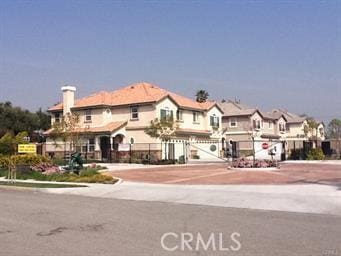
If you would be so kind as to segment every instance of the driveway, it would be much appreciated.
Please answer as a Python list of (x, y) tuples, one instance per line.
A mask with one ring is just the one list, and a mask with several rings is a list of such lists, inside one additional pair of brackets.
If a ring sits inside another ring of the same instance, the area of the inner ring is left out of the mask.
[(180, 184), (203, 185), (245, 184), (291, 184), (302, 183), (331, 184), (337, 186), (341, 184), (341, 162), (329, 163), (317, 162), (319, 163), (300, 163), (291, 162), (282, 164), (280, 169), (268, 171), (263, 171), (227, 170), (227, 163), (217, 163), (190, 165), (181, 165), (154, 167), (131, 169), (127, 167), (123, 170), (114, 170), (107, 172), (108, 174), (122, 179), (128, 181), (167, 184)]

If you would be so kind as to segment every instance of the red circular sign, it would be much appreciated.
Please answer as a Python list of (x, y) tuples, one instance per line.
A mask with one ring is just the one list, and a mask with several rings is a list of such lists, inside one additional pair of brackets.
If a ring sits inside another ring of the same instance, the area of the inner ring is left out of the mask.
[(268, 149), (269, 147), (268, 143), (263, 143), (262, 146), (263, 149)]

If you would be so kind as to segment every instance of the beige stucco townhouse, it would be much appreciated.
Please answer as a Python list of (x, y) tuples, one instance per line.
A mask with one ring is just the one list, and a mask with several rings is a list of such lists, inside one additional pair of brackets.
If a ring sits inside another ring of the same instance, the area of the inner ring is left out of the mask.
[(322, 121), (317, 123), (317, 129), (308, 129), (308, 123), (307, 118), (298, 115), (287, 111), (282, 109), (276, 109), (271, 112), (274, 115), (282, 115), (286, 118), (287, 122), (286, 129), (286, 134), (287, 148), (290, 150), (304, 148), (304, 142), (310, 142), (313, 147), (319, 146), (321, 142), (325, 140), (325, 126)]
[[(207, 159), (220, 157), (222, 153), (221, 146), (222, 130), (221, 123), (222, 111), (218, 105), (214, 102), (199, 103), (186, 97), (171, 92), (149, 83), (142, 82), (133, 84), (111, 92), (104, 91), (98, 92), (86, 97), (75, 99), (76, 88), (72, 86), (62, 86), (62, 102), (52, 107), (48, 110), (51, 115), (51, 123), (59, 122), (68, 113), (74, 113), (79, 115), (80, 119), (78, 131), (81, 137), (82, 145), (77, 149), (71, 149), (80, 151), (95, 159), (112, 160), (117, 152), (128, 151), (132, 144), (135, 151), (148, 152), (153, 152), (155, 157), (162, 158), (171, 157), (177, 159), (183, 155), (187, 158), (198, 158)], [(160, 139), (151, 137), (144, 132), (145, 128), (150, 125), (151, 120), (172, 116), (177, 124), (177, 128), (170, 141), (171, 146), (162, 146), (164, 142)], [(46, 152), (51, 155), (62, 155), (65, 149), (62, 141), (56, 141), (49, 138), (49, 134), (53, 133), (53, 129), (47, 132)], [(56, 146), (59, 142), (60, 146)]]
[(220, 108), (223, 110), (222, 123), (224, 135), (228, 151), (239, 152), (241, 156), (250, 156), (255, 152), (256, 159), (269, 159), (273, 158), (278, 160), (282, 159), (285, 154), (286, 126), (287, 119), (282, 115), (262, 112), (257, 109), (240, 103), (240, 102), (229, 100), (219, 103)]

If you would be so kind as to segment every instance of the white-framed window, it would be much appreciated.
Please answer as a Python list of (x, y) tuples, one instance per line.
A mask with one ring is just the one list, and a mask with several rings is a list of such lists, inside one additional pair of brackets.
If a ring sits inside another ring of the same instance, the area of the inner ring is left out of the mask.
[(253, 128), (256, 130), (260, 130), (261, 128), (261, 120), (257, 119), (254, 119), (253, 122)]
[(268, 128), (271, 129), (273, 128), (273, 123), (270, 119), (268, 122)]
[(199, 123), (199, 112), (195, 111), (193, 111), (193, 123)]
[(55, 113), (54, 117), (55, 119), (55, 123), (60, 123), (60, 113)]
[(210, 125), (213, 127), (219, 127), (219, 117), (214, 114), (211, 116), (210, 117)]
[(285, 123), (279, 123), (279, 131), (281, 132), (285, 132), (286, 128), (286, 127)]
[(90, 138), (89, 141), (89, 152), (94, 152), (95, 150), (95, 138)]
[(131, 112), (131, 120), (138, 120), (139, 118), (139, 111), (138, 106), (133, 106), (130, 108)]
[(91, 122), (92, 120), (92, 111), (90, 110), (85, 110), (85, 122)]
[(95, 150), (95, 138), (89, 138), (87, 142), (87, 144), (82, 146), (82, 151), (83, 153), (88, 152), (94, 152)]
[(183, 111), (178, 109), (176, 113), (177, 122), (178, 121), (183, 121)]
[(237, 127), (238, 126), (237, 119), (238, 118), (230, 118), (229, 122), (230, 120), (229, 125), (231, 127)]
[(160, 110), (160, 116), (161, 120), (173, 120), (173, 111), (171, 111), (168, 107), (164, 107), (166, 108)]

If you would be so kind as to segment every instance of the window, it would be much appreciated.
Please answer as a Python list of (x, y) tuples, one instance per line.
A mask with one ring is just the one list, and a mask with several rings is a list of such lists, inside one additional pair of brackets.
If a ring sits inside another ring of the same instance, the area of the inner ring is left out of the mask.
[(230, 121), (230, 127), (237, 127), (237, 119), (235, 118), (231, 118)]
[(82, 146), (82, 151), (83, 153), (88, 152), (94, 152), (95, 150), (95, 140), (94, 138), (90, 138), (87, 143), (87, 144)]
[(199, 112), (193, 111), (193, 123), (199, 123)]
[(285, 123), (279, 123), (279, 131), (281, 132), (285, 132), (286, 128), (286, 127)]
[(138, 110), (138, 106), (132, 106), (131, 109), (131, 120), (138, 120), (139, 116)]
[(166, 107), (165, 109), (161, 109), (160, 114), (161, 120), (173, 120), (173, 111), (169, 110), (170, 109)]
[(86, 110), (85, 113), (85, 122), (91, 122), (92, 120), (92, 115), (91, 110)]
[(130, 139), (130, 144), (134, 144), (135, 142), (135, 140), (132, 136)]
[(273, 126), (273, 122), (272, 121), (268, 121), (268, 127), (270, 130)]
[(183, 114), (182, 110), (177, 110), (176, 115), (177, 121), (183, 121)]
[(89, 148), (89, 152), (94, 152), (95, 150), (95, 139), (94, 138), (90, 138), (88, 144)]
[(56, 113), (55, 116), (55, 121), (56, 123), (60, 123), (60, 113)]
[(256, 130), (260, 130), (261, 128), (261, 121), (258, 119), (254, 119), (253, 122), (253, 128)]
[(213, 127), (219, 127), (219, 119), (215, 114), (212, 116), (210, 116), (210, 125)]

